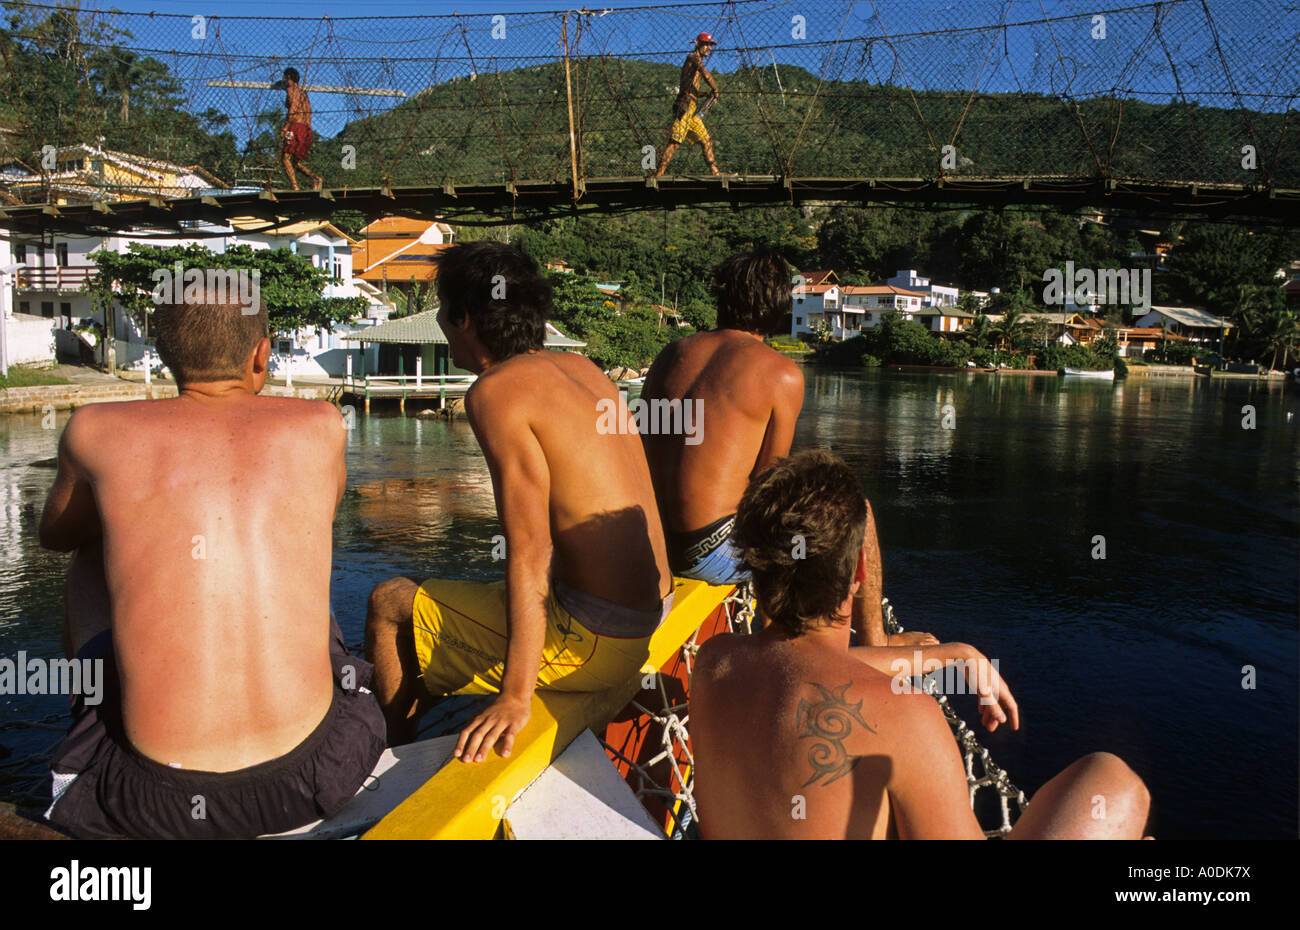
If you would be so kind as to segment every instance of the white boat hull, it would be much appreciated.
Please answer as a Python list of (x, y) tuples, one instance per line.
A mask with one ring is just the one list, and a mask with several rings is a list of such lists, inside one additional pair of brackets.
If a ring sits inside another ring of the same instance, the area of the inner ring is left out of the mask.
[(1063, 374), (1066, 376), (1112, 381), (1114, 380), (1115, 373), (1113, 369), (1101, 371), (1082, 370), (1065, 368)]

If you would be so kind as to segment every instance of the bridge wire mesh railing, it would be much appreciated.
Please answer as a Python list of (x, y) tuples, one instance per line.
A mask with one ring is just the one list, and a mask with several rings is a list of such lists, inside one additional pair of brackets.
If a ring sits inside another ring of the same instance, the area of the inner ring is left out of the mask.
[[(41, 154), (82, 143), (208, 169), (226, 184), (277, 177), (284, 93), (266, 87), (293, 65), (311, 92), (316, 145), (308, 160), (332, 187), (562, 182), (644, 175), (663, 150), (683, 61), (698, 32), (712, 32), (719, 45), (708, 61), (722, 94), (705, 118), (723, 171), (742, 174), (851, 178), (1117, 179), (1300, 187), (1295, 109), (1300, 93), (1300, 14), (1283, 0), (1172, 0), (1093, 9), (1044, 0), (972, 0), (943, 9), (913, 0), (794, 2), (736, 0), (613, 10), (407, 17), (269, 18), (75, 11), (34, 4), (13, 7), (0, 33), (0, 122), (6, 154), (40, 173), (48, 189), (69, 177)], [(707, 170), (699, 150), (685, 146), (669, 171), (693, 174)]]

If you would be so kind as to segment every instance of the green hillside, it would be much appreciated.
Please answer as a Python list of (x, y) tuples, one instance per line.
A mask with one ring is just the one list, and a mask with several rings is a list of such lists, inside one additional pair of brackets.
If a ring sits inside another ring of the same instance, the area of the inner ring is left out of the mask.
[[(1044, 96), (925, 92), (857, 82), (821, 82), (806, 70), (785, 66), (778, 73), (770, 67), (716, 75), (723, 95), (705, 117), (723, 169), (737, 173), (853, 177), (934, 177), (940, 152), (960, 124), (951, 175), (978, 177), (1098, 177), (1109, 156), (1113, 176), (1146, 179), (1258, 183), (1271, 170), (1279, 186), (1300, 186), (1300, 148), (1294, 127), (1286, 128), (1282, 116), (1177, 104), (1154, 105), (1130, 100), (1093, 99), (1078, 107)], [(386, 113), (351, 124), (316, 149), (327, 178), (337, 184), (428, 184), (568, 179), (569, 171), (568, 117), (563, 64), (556, 63), (453, 80), (430, 88)], [(574, 61), (570, 74), (585, 177), (641, 175), (644, 145), (664, 146), (678, 74), (676, 66), (601, 57)], [(696, 146), (679, 154), (670, 170), (676, 173), (707, 170)], [(1261, 170), (1242, 170), (1240, 148), (1254, 140)], [(356, 170), (340, 169), (344, 144), (356, 146)]]

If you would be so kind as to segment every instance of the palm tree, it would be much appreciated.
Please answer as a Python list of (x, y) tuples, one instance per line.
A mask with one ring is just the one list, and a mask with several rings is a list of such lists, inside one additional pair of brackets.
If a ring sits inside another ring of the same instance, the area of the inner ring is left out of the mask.
[(967, 328), (961, 334), (976, 347), (981, 348), (987, 347), (990, 340), (992, 325), (988, 319), (983, 313), (978, 313)]
[(107, 96), (116, 92), (120, 100), (120, 117), (123, 125), (129, 125), (130, 117), (130, 98), (132, 90), (149, 71), (135, 52), (115, 46), (98, 54), (91, 70), (91, 75), (101, 92)]
[(1023, 318), (1025, 312), (1013, 304), (1009, 304), (1005, 309), (1002, 319), (990, 326), (989, 333), (995, 344), (1000, 346), (1004, 341), (1010, 349), (1014, 350), (1016, 344), (1020, 339), (1026, 322)]
[(1276, 370), (1278, 359), (1278, 353), (1282, 352), (1282, 361), (1285, 366), (1288, 356), (1295, 350), (1300, 339), (1300, 321), (1293, 310), (1283, 307), (1275, 310), (1265, 318), (1262, 334), (1266, 350), (1272, 349), (1272, 358), (1269, 370)]

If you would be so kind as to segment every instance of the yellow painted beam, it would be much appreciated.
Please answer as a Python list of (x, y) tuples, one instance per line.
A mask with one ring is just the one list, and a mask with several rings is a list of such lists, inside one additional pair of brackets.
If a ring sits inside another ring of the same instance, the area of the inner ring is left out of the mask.
[[(634, 677), (620, 687), (592, 693), (535, 692), (529, 722), (516, 737), (511, 757), (503, 760), (495, 751), (481, 763), (464, 763), (454, 759), (364, 835), (363, 839), (491, 839), (496, 835), (504, 810), (525, 787), (532, 783), (585, 728), (600, 729), (641, 690), (641, 681)], [(671, 658), (732, 591), (731, 586), (711, 586), (699, 581), (675, 579), (675, 598), (673, 611), (652, 638), (642, 673), (657, 670)]]

